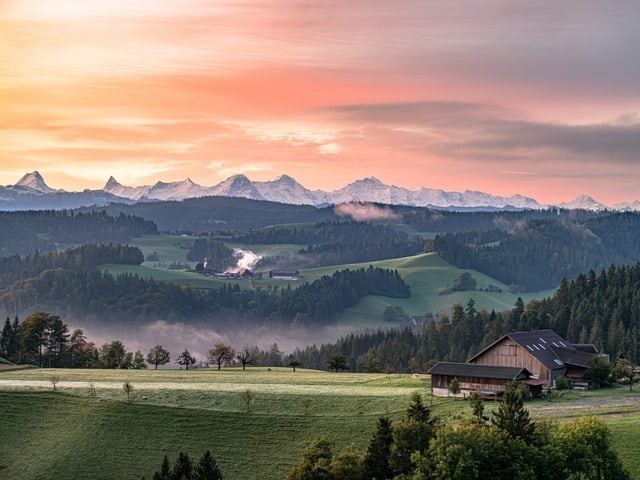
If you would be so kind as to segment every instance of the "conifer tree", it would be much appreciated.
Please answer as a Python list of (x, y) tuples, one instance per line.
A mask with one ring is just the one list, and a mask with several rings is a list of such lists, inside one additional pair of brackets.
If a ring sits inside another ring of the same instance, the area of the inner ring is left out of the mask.
[(529, 412), (524, 406), (522, 387), (516, 381), (512, 381), (507, 386), (501, 402), (494, 414), (492, 422), (498, 428), (514, 438), (519, 438), (528, 443), (532, 440), (535, 428), (535, 424), (530, 418)]
[(198, 461), (193, 470), (193, 480), (223, 480), (223, 475), (215, 459), (209, 450), (207, 450)]
[(384, 480), (393, 478), (393, 472), (389, 463), (393, 439), (390, 420), (385, 417), (380, 417), (377, 422), (377, 429), (370, 441), (364, 460), (364, 467), (368, 479), (375, 480)]

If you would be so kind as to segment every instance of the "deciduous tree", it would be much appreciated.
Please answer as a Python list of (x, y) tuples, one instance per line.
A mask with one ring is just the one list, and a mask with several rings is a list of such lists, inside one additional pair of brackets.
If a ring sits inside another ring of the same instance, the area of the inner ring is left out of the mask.
[(176, 361), (179, 365), (184, 366), (186, 370), (188, 370), (190, 365), (191, 365), (195, 364), (196, 360), (194, 356), (193, 357), (187, 348), (184, 348), (186, 349), (182, 352), (181, 352)]
[(151, 348), (147, 355), (147, 362), (152, 365), (154, 365), (154, 369), (158, 370), (157, 369), (159, 365), (164, 365), (170, 361), (170, 352), (163, 348), (162, 344), (157, 344)]
[(217, 369), (221, 371), (221, 366), (230, 362), (234, 359), (235, 352), (233, 348), (223, 342), (217, 342), (212, 349), (209, 350), (208, 355), (208, 359), (210, 363), (217, 365)]

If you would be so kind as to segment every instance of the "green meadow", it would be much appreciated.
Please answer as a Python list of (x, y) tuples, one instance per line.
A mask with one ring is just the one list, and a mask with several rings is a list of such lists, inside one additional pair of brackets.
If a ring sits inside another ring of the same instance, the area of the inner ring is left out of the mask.
[[(410, 315), (449, 313), (452, 305), (457, 303), (465, 305), (472, 297), (478, 309), (494, 310), (499, 311), (512, 308), (518, 296), (525, 301), (545, 298), (553, 294), (553, 290), (522, 293), (512, 293), (508, 286), (475, 270), (468, 270), (477, 281), (477, 290), (443, 294), (445, 290), (453, 285), (453, 281), (464, 271), (442, 260), (437, 254), (428, 253), (408, 257), (353, 264), (347, 264), (300, 270), (301, 281), (272, 280), (267, 278), (234, 280), (209, 278), (192, 272), (170, 270), (156, 267), (157, 262), (145, 262), (142, 266), (104, 265), (104, 269), (115, 275), (123, 273), (134, 273), (141, 276), (188, 285), (194, 288), (206, 289), (217, 288), (225, 283), (236, 283), (242, 288), (296, 287), (301, 282), (311, 282), (325, 275), (330, 275), (339, 270), (365, 268), (372, 266), (397, 270), (405, 281), (410, 285), (412, 294), (410, 298), (398, 299), (376, 296), (365, 297), (359, 304), (347, 310), (336, 320), (337, 324), (358, 327), (374, 327), (382, 325), (381, 316), (387, 306), (400, 306)], [(187, 263), (185, 254), (194, 238), (168, 235), (149, 235), (133, 239), (132, 244), (139, 247), (145, 255), (156, 251), (164, 264), (175, 262)], [(284, 255), (294, 253), (306, 245), (243, 245), (230, 243), (229, 246), (247, 249), (261, 255)]]
[[(398, 418), (404, 414), (412, 392), (419, 392), (438, 418), (445, 421), (470, 415), (469, 405), (463, 399), (431, 398), (429, 377), (417, 378), (407, 375), (336, 373), (304, 370), (253, 368), (244, 372), (236, 368), (219, 371), (210, 369), (129, 371), (32, 369), (0, 370), (0, 433), (3, 443), (0, 453), (0, 477), (18, 480), (86, 478), (99, 479), (149, 479), (166, 453), (173, 462), (181, 450), (196, 460), (207, 448), (217, 458), (226, 479), (282, 479), (300, 460), (302, 451), (316, 436), (326, 435), (334, 441), (336, 450), (353, 444), (364, 450), (380, 415)], [(584, 414), (593, 414), (606, 420), (612, 434), (613, 446), (635, 479), (640, 479), (640, 444), (635, 440), (640, 432), (640, 392), (616, 389), (579, 392), (526, 403), (533, 417), (563, 421)], [(125, 381), (134, 386), (129, 399), (123, 389)], [(486, 406), (489, 412), (494, 405), (489, 401)]]

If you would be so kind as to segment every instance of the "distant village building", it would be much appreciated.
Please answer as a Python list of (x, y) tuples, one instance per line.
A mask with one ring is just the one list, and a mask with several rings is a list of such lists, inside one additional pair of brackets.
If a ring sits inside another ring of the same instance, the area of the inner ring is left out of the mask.
[(575, 385), (588, 387), (589, 383), (583, 376), (597, 355), (597, 349), (592, 345), (572, 345), (551, 329), (538, 331), (508, 333), (473, 356), (465, 363), (439, 362), (429, 372), (432, 376), (432, 393), (436, 396), (448, 396), (450, 382), (455, 377), (459, 385), (461, 396), (466, 396), (475, 391), (479, 391), (486, 396), (500, 396), (509, 382), (515, 380), (527, 386), (530, 396), (537, 396), (542, 392), (542, 388), (548, 386), (554, 389), (557, 378), (565, 377)]
[(299, 280), (299, 270), (270, 270), (269, 273), (269, 278), (277, 279), (292, 280)]

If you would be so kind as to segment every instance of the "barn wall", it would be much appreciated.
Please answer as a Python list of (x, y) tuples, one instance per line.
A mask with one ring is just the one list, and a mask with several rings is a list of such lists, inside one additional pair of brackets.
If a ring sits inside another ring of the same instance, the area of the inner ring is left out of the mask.
[(533, 378), (550, 381), (549, 370), (533, 356), (510, 338), (505, 338), (476, 358), (471, 363), (486, 365), (500, 366), (521, 367), (526, 369), (531, 373)]

